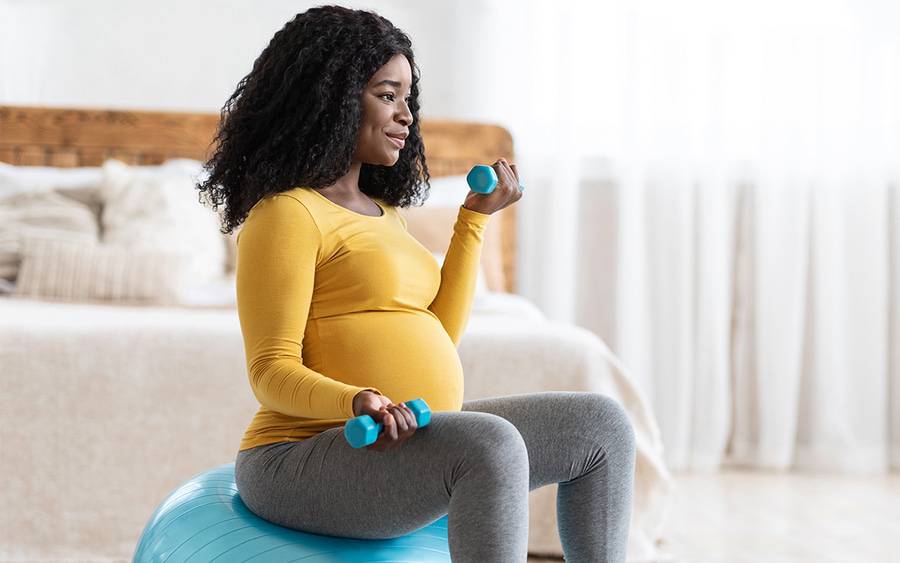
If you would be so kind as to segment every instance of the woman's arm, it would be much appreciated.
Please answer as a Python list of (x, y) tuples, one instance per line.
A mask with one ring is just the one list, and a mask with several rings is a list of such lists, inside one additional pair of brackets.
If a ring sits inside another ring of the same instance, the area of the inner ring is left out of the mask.
[(460, 206), (458, 216), (453, 228), (453, 233), (441, 271), (441, 284), (439, 290), (429, 308), (439, 319), (455, 345), (458, 345), (467, 323), (474, 297), (484, 232), (491, 215), (482, 213)]
[(330, 419), (353, 417), (353, 399), (358, 392), (368, 389), (381, 393), (377, 388), (352, 386), (328, 377), (305, 366), (302, 360), (302, 345), (311, 302), (316, 266), (319, 260), (322, 236), (312, 216), (302, 203), (289, 195), (276, 194), (260, 201), (251, 210), (237, 238), (236, 290), (237, 306), (244, 343), (250, 384), (257, 399), (266, 408), (292, 416), (309, 418)]

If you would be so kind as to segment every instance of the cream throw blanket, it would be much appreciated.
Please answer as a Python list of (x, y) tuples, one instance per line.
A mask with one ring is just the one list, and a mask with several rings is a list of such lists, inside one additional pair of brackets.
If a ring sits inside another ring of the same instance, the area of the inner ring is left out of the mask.
[[(195, 474), (234, 459), (239, 438), (258, 406), (246, 381), (240, 328), (234, 308), (202, 309), (85, 304), (58, 304), (8, 297), (0, 299), (0, 361), (3, 385), (0, 394), (0, 472), (5, 484), (0, 490), (0, 559), (46, 560), (70, 558), (128, 560), (149, 517), (166, 494)], [(529, 302), (511, 294), (479, 295), (459, 349), (466, 375), (465, 399), (548, 390), (596, 391), (617, 399), (632, 417), (638, 447), (629, 561), (662, 560), (654, 548), (671, 490), (671, 479), (662, 462), (662, 447), (655, 419), (625, 369), (599, 338), (586, 330), (549, 321)], [(562, 554), (556, 530), (555, 484), (530, 493), (530, 551)]]

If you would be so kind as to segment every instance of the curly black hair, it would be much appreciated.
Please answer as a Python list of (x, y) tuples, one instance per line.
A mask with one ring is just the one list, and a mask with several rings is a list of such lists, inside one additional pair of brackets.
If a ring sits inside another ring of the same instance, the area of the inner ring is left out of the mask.
[(367, 195), (383, 199), (389, 205), (403, 207), (421, 203), (427, 197), (430, 183), (419, 126), (419, 76), (409, 37), (388, 20), (373, 12), (337, 6), (318, 6), (296, 15), (272, 38), (221, 110), (218, 130), (212, 144), (217, 146), (204, 167), (209, 174), (196, 186), (214, 210), (225, 204), (221, 233), (229, 234), (243, 222), (253, 205), (266, 196), (300, 186), (319, 188), (329, 186), (349, 172), (362, 116), (362, 92), (374, 73), (396, 54), (404, 54), (413, 70), (409, 106), (413, 118), (404, 147), (393, 167), (362, 163), (358, 188)]

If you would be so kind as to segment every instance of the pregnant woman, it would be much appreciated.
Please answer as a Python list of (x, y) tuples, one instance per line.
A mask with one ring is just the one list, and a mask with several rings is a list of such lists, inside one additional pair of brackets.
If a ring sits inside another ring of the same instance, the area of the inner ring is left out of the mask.
[[(307, 532), (353, 538), (391, 538), (408, 534), (448, 514), (448, 538), (452, 561), (478, 563), (524, 562), (527, 558), (528, 492), (558, 482), (558, 523), (565, 556), (571, 562), (625, 561), (631, 509), (635, 452), (633, 429), (625, 412), (613, 399), (596, 393), (545, 392), (463, 401), (463, 372), (457, 349), (472, 305), (483, 236), (491, 215), (522, 198), (516, 166), (501, 159), (492, 164), (500, 183), (490, 195), (470, 192), (460, 206), (443, 267), (409, 233), (397, 208), (421, 201), (429, 177), (419, 125), (419, 78), (408, 36), (373, 12), (324, 5), (299, 14), (276, 33), (223, 109), (216, 149), (207, 165), (210, 175), (199, 187), (213, 205), (223, 205), (227, 233), (242, 223), (237, 242), (237, 304), (251, 388), (260, 405), (239, 446), (234, 470), (239, 493), (249, 510), (273, 523)], [(344, 422), (364, 413), (385, 425), (377, 443), (354, 450), (342, 436)], [(431, 424), (418, 430), (412, 413), (402, 402), (421, 397), (433, 410)]]

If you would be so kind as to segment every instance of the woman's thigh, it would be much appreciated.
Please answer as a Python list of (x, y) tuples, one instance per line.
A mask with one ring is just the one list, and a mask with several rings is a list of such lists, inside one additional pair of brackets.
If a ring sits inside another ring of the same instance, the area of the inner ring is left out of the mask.
[[(621, 462), (623, 471), (629, 470), (628, 459), (633, 456), (634, 432), (626, 411), (615, 400), (602, 394), (586, 392), (551, 391), (501, 396), (467, 401), (462, 404), (462, 411), (488, 413), (503, 417), (514, 425), (524, 440), (528, 451), (529, 465), (529, 489), (533, 490), (544, 485), (572, 480), (609, 461)], [(622, 452), (618, 460), (609, 453)]]
[(420, 428), (398, 448), (382, 451), (352, 448), (345, 440), (342, 427), (335, 427), (298, 442), (283, 442), (239, 452), (236, 459), (235, 474), (240, 497), (251, 511), (267, 520), (287, 527), (321, 534), (368, 539), (398, 537), (424, 527), (449, 512), (451, 490), (460, 477), (485, 470), (485, 464), (498, 466), (487, 470), (500, 475), (504, 470), (502, 463), (513, 462), (525, 465), (524, 446), (516, 428), (503, 418), (485, 412), (433, 412), (430, 425)]

